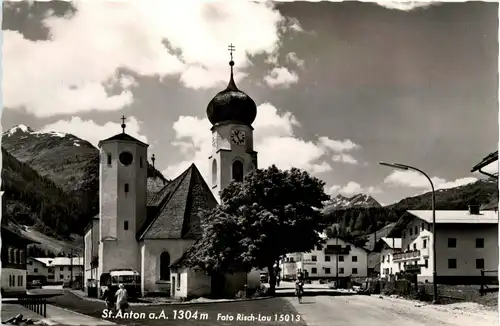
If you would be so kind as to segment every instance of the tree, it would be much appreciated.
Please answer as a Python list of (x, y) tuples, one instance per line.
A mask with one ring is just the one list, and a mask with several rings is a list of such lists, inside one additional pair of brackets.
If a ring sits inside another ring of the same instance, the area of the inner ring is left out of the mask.
[(192, 267), (197, 266), (209, 271), (230, 272), (242, 271), (249, 272), (252, 268), (267, 269), (270, 277), (270, 292), (274, 294), (276, 279), (274, 265), (278, 263), (280, 258), (288, 253), (309, 251), (324, 242), (320, 235), (324, 228), (322, 216), (320, 211), (328, 197), (324, 192), (324, 182), (295, 167), (284, 172), (274, 165), (264, 170), (256, 170), (246, 176), (243, 182), (232, 182), (221, 193), (222, 204), (210, 212), (203, 214), (203, 236), (188, 253), (185, 264)]

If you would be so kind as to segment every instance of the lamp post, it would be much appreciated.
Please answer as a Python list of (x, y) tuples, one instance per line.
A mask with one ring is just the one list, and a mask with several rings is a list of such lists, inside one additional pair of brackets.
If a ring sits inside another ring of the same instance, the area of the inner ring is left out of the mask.
[(426, 173), (419, 169), (408, 165), (396, 163), (392, 163), (380, 162), (380, 164), (386, 166), (402, 170), (412, 170), (420, 173), (426, 177), (429, 182), (431, 186), (432, 192), (432, 220), (433, 246), (432, 251), (433, 259), (432, 257), (433, 265), (433, 300), (436, 304), (438, 300), (437, 285), (437, 273), (436, 244), (436, 225), (435, 202), (435, 192), (434, 185), (430, 177)]

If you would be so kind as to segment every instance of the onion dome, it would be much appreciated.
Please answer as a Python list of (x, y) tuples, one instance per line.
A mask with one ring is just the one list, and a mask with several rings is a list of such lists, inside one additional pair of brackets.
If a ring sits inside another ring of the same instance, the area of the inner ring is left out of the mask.
[(226, 89), (218, 93), (209, 103), (207, 109), (207, 116), (210, 122), (214, 125), (224, 122), (232, 122), (244, 124), (250, 126), (255, 120), (257, 113), (257, 108), (255, 102), (245, 93), (239, 90), (235, 84), (233, 76), (233, 70), (234, 62), (232, 59), (229, 63), (231, 69), (230, 80)]

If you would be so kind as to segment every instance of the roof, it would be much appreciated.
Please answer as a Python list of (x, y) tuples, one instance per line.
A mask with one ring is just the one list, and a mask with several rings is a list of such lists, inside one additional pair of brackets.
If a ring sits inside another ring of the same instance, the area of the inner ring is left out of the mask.
[(83, 266), (83, 257), (76, 257), (72, 258), (73, 262), (74, 263), (71, 263), (71, 259), (68, 257), (42, 258), (31, 257), (34, 259), (44, 264), (48, 267), (63, 266), (68, 266), (72, 265), (76, 266), (80, 265)]
[(350, 241), (346, 239), (346, 238), (339, 235), (334, 237), (328, 238), (326, 234), (324, 232), (320, 234), (320, 237), (327, 240), (327, 241), (336, 239), (337, 238), (345, 242), (347, 244), (352, 246), (350, 247), (355, 247), (361, 249), (362, 249), (367, 252), (370, 252), (370, 250), (364, 247), (355, 245)]
[(125, 133), (119, 133), (121, 134), (116, 134), (116, 135), (106, 139), (99, 141), (98, 146), (101, 147), (101, 143), (104, 142), (116, 140), (122, 141), (135, 142), (141, 145), (148, 147), (149, 145)]
[[(400, 238), (391, 238), (383, 237), (380, 239), (386, 243), (384, 244), (387, 244), (389, 248), (394, 249), (401, 249), (402, 245), (402, 239)], [(394, 243), (394, 247), (393, 245)]]
[(492, 153), (491, 153), (487, 156), (479, 163), (474, 166), (471, 171), (471, 172), (475, 172), (498, 160), (498, 150)]
[[(498, 224), (499, 220), (498, 212), (492, 211), (481, 211), (480, 214), (470, 214), (468, 210), (436, 210), (436, 224)], [(408, 210), (407, 212), (412, 215), (428, 223), (433, 223), (432, 214), (432, 210)]]
[(197, 239), (202, 235), (201, 222), (198, 213), (202, 210), (215, 208), (218, 204), (216, 199), (197, 168), (193, 163), (188, 169), (148, 200), (148, 215), (144, 224), (141, 228), (137, 235), (139, 240), (148, 239)]

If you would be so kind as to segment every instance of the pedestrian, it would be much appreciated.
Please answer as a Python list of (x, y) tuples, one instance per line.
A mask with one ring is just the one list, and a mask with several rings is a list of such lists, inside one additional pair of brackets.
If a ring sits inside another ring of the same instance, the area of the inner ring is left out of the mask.
[(112, 311), (114, 310), (115, 302), (115, 295), (114, 295), (111, 282), (108, 282), (107, 286), (104, 291), (102, 296), (101, 299), (105, 301), (107, 309)]
[(295, 293), (297, 296), (299, 304), (300, 303), (302, 303), (303, 288), (304, 284), (301, 273), (299, 274), (297, 279), (295, 283)]
[(117, 299), (116, 300), (116, 307), (119, 312), (123, 313), (128, 307), (128, 293), (123, 284), (119, 284), (119, 288), (115, 295)]
[(277, 276), (276, 283), (277, 287), (279, 287), (280, 281), (280, 276)]

